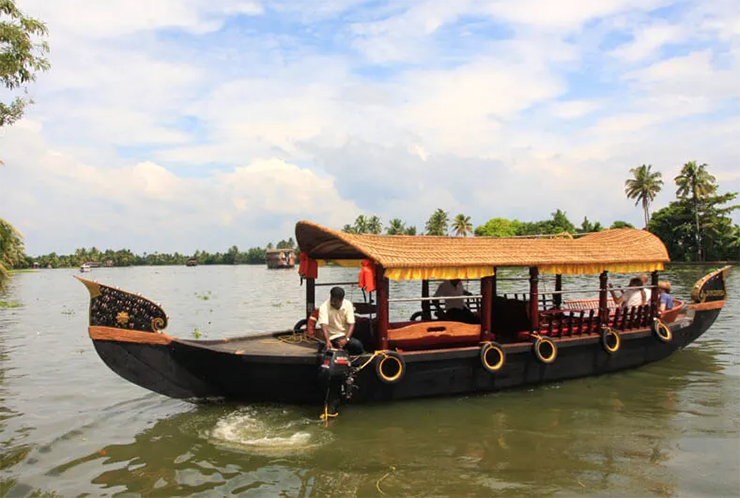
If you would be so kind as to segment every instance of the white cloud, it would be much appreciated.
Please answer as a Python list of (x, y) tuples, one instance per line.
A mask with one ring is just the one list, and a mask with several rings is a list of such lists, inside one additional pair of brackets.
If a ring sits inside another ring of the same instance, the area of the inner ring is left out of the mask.
[(582, 117), (592, 113), (604, 106), (603, 102), (583, 100), (574, 100), (570, 101), (556, 102), (550, 106), (550, 111), (553, 116), (563, 119), (574, 119)]
[[(630, 168), (649, 162), (671, 179), (686, 159), (708, 162), (719, 180), (737, 182), (735, 159), (740, 155), (737, 116), (740, 93), (740, 42), (736, 2), (722, 0), (673, 5), (669, 23), (653, 10), (671, 1), (606, 0), (601, 2), (403, 1), (377, 5), (355, 0), (323, 0), (310, 4), (285, 0), (267, 2), (164, 0), (147, 6), (146, 14), (127, 1), (27, 0), (22, 8), (50, 24), (53, 68), (31, 88), (36, 102), (26, 120), (0, 134), (0, 152), (7, 165), (0, 170), (0, 209), (27, 233), (30, 252), (70, 249), (84, 244), (189, 251), (208, 239), (212, 249), (259, 244), (288, 236), (296, 219), (309, 217), (336, 227), (351, 221), (362, 210), (404, 219), (419, 228), (436, 207), (472, 215), (476, 224), (493, 215), (541, 220), (560, 207), (576, 222), (586, 215), (607, 224), (618, 218), (640, 223), (641, 215), (623, 195), (622, 186)], [(607, 38), (634, 38), (617, 49), (602, 49)], [(658, 202), (668, 203), (674, 190), (667, 185)]]
[(615, 50), (614, 55), (627, 61), (639, 61), (647, 58), (651, 56), (660, 48), (669, 43), (674, 43), (682, 40), (691, 35), (678, 25), (667, 25), (659, 24), (644, 27), (635, 32), (633, 41)]
[(140, 0), (110, 0), (100, 1), (78, 0), (51, 1), (45, 0), (25, 0), (22, 8), (29, 14), (46, 22), (52, 34), (56, 31), (71, 33), (75, 36), (90, 39), (106, 39), (165, 28), (178, 28), (197, 33), (205, 33), (219, 29), (227, 16), (235, 14), (258, 15), (263, 13), (263, 9), (259, 2), (239, 0), (158, 0), (147, 2)]

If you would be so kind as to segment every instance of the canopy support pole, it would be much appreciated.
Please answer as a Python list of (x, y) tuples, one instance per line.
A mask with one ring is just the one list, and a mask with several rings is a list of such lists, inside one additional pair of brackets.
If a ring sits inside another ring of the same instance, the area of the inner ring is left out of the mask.
[[(422, 320), (428, 321), (432, 319), (431, 314), (431, 307), (429, 301), (421, 301), (422, 313)], [(423, 298), (429, 298), (429, 280), (422, 280), (422, 287), (421, 292)]]
[(599, 320), (601, 325), (604, 326), (608, 325), (609, 312), (608, 307), (608, 291), (607, 287), (608, 281), (608, 271), (603, 271), (599, 277)]
[(481, 281), (482, 307), (481, 316), (481, 339), (486, 339), (490, 336), (492, 328), (492, 309), (494, 281), (494, 277), (484, 277)]
[(314, 278), (306, 278), (306, 317), (308, 318), (315, 309), (315, 288), (316, 284)]
[(653, 271), (651, 275), (651, 287), (652, 285), (651, 294), (651, 305), (652, 317), (657, 317), (660, 304), (660, 294), (658, 288), (658, 271)]
[(388, 350), (388, 330), (389, 320), (388, 289), (388, 280), (384, 275), (384, 268), (378, 265), (376, 269), (377, 311), (377, 316), (378, 324), (377, 328), (379, 349), (384, 350)]
[(535, 332), (539, 331), (539, 295), (538, 291), (539, 271), (537, 267), (529, 267), (530, 283), (530, 312), (531, 332)]
[(556, 309), (560, 309), (562, 304), (562, 294), (560, 293), (562, 290), (562, 274), (556, 274), (555, 283), (555, 289), (556, 293), (553, 297), (554, 305)]
[(494, 274), (492, 278), (492, 295), (494, 298), (497, 294), (497, 279), (498, 267), (494, 267)]

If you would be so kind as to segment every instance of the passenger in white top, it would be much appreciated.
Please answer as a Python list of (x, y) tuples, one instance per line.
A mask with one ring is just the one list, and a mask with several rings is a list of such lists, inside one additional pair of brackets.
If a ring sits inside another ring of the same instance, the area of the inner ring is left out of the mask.
[(633, 277), (630, 281), (627, 289), (619, 296), (616, 295), (615, 291), (611, 290), (612, 298), (616, 304), (626, 308), (645, 305), (647, 301), (645, 289), (642, 289), (643, 283), (640, 277)]
[(444, 280), (438, 287), (433, 297), (449, 297), (444, 302), (444, 310), (442, 310), (438, 299), (431, 301), (436, 308), (440, 319), (451, 321), (455, 321), (472, 324), (480, 322), (471, 310), (467, 307), (463, 298), (453, 298), (456, 296), (470, 295), (464, 288), (462, 282), (458, 279)]
[[(458, 278), (453, 280), (445, 280), (439, 285), (433, 297), (443, 296), (463, 296), (465, 292), (462, 283)], [(464, 299), (445, 299), (444, 304), (444, 310), (448, 311), (454, 308), (465, 308)], [(433, 301), (433, 302), (439, 309), (439, 301)]]
[[(642, 289), (645, 293), (646, 300), (646, 304), (649, 304), (651, 299), (652, 293), (652, 289), (648, 288)], [(644, 287), (648, 286), (648, 280), (649, 278), (647, 274), (640, 274), (639, 277), (642, 283), (643, 288)]]
[(319, 309), (318, 323), (321, 327), (325, 343), (327, 349), (337, 348), (338, 349), (345, 349), (351, 354), (362, 354), (363, 350), (362, 343), (357, 339), (352, 337), (355, 325), (354, 308), (351, 302), (343, 299), (345, 294), (343, 289), (339, 287), (333, 287), (330, 292), (330, 299), (322, 303)]

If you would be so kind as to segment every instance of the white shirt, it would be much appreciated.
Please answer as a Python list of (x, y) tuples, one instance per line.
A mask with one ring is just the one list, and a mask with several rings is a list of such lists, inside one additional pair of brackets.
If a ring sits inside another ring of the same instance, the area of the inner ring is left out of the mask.
[(319, 308), (318, 324), (322, 326), (322, 330), (326, 328), (328, 330), (330, 340), (334, 340), (346, 335), (350, 324), (355, 324), (354, 309), (352, 303), (347, 300), (343, 300), (339, 310), (332, 307), (328, 299)]
[[(457, 286), (453, 286), (450, 280), (446, 280), (439, 285), (433, 297), (443, 296), (460, 296), (464, 295), (464, 290), (462, 281), (458, 282)], [(449, 310), (455, 308), (461, 309), (465, 307), (464, 300), (462, 299), (445, 299), (445, 310)]]
[(627, 288), (624, 292), (623, 296), (624, 300), (623, 306), (628, 307), (641, 306), (642, 304), (643, 289), (633, 289)]

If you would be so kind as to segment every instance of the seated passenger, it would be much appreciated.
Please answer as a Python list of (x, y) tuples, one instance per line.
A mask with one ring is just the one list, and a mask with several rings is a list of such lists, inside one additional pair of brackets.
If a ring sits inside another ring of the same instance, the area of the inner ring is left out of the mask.
[[(642, 290), (643, 283), (640, 277), (633, 277), (629, 282), (628, 289), (621, 293), (621, 295), (617, 296), (614, 290), (610, 290), (613, 299), (616, 304), (626, 308), (645, 305), (647, 302), (647, 296), (644, 288)], [(609, 285), (610, 289), (613, 286), (610, 283)]]
[[(644, 287), (648, 286), (648, 284), (649, 276), (646, 274), (642, 274), (638, 276), (639, 277), (642, 283), (643, 288)], [(652, 290), (651, 288), (647, 288), (642, 290), (645, 292), (646, 302), (646, 303), (650, 303), (652, 295)]]
[[(438, 300), (431, 301), (436, 308), (441, 319), (473, 324), (478, 323), (477, 319), (470, 309), (466, 307), (464, 299), (460, 298), (444, 299), (444, 312), (442, 309)], [(470, 295), (463, 287), (461, 280), (457, 279), (443, 281), (438, 287), (433, 297), (449, 297)]]
[(658, 315), (662, 315), (665, 311), (670, 310), (674, 307), (673, 299), (670, 293), (673, 286), (667, 281), (661, 281), (658, 283), (659, 297), (659, 306)]

